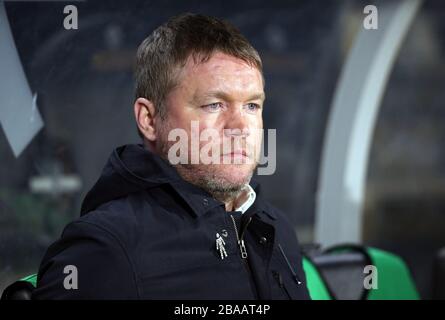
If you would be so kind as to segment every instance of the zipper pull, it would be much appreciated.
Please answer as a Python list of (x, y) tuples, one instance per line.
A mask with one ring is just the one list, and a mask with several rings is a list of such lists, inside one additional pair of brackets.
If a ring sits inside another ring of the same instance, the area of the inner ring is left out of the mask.
[(242, 258), (245, 259), (248, 257), (246, 248), (244, 243), (244, 239), (243, 241), (242, 239), (238, 241), (239, 247), (240, 247), (241, 255)]

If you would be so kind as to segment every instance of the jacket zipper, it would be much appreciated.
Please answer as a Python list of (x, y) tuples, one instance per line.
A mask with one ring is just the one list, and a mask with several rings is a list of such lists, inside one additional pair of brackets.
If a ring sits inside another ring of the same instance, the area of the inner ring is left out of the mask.
[(278, 247), (281, 254), (285, 260), (286, 263), (292, 275), (292, 277), (297, 284), (300, 285), (302, 284), (302, 282), (297, 275), (292, 266), (289, 260), (284, 252), (281, 245), (279, 244), (278, 243)]
[(237, 239), (237, 242), (240, 250), (242, 261), (250, 278), (250, 280), (251, 286), (257, 299), (258, 297), (258, 293), (256, 290), (255, 285), (252, 280), (253, 279), (252, 274), (247, 258), (248, 256), (246, 248), (243, 237), (246, 230), (252, 219), (250, 216), (247, 222), (241, 231), (241, 235), (238, 234), (238, 229), (234, 218), (231, 214), (231, 217), (235, 231)]
[(248, 256), (245, 244), (243, 238), (245, 231), (247, 228), (252, 219), (252, 217), (250, 217), (246, 224), (241, 232), (241, 237), (239, 236), (238, 231), (234, 217), (231, 214), (231, 217), (234, 227), (236, 233), (237, 241), (241, 254), (242, 259), (247, 259)]

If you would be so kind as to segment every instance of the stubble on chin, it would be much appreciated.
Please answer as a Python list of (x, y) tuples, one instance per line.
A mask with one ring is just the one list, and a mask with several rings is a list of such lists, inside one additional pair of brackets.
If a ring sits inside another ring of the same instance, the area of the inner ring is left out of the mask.
[(223, 202), (236, 198), (241, 193), (245, 186), (245, 185), (249, 183), (253, 174), (254, 167), (242, 177), (236, 177), (231, 179), (230, 175), (225, 174), (224, 170), (219, 170), (219, 166), (237, 166), (235, 165), (222, 165), (224, 164), (216, 165), (193, 164), (187, 165), (180, 164), (174, 166), (183, 179), (194, 185), (195, 185), (205, 190), (215, 198)]
[[(231, 166), (241, 166), (236, 164), (182, 164), (181, 163), (172, 165), (184, 180), (198, 187), (203, 189), (213, 196), (214, 198), (223, 202), (236, 198), (250, 181), (253, 175), (253, 173), (258, 164), (259, 163), (252, 164), (250, 169), (242, 176), (232, 177), (225, 171)], [(166, 161), (171, 164), (168, 158), (168, 154), (170, 147), (176, 142), (168, 141), (168, 133), (167, 133), (164, 140), (158, 140), (158, 144), (157, 153)]]

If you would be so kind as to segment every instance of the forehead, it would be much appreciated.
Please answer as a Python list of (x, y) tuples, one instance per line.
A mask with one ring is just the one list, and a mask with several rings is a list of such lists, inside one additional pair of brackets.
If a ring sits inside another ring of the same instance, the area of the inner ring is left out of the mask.
[(180, 86), (189, 93), (195, 95), (204, 94), (209, 91), (213, 91), (217, 90), (226, 92), (229, 94), (242, 96), (246, 94), (259, 93), (263, 93), (263, 80), (260, 71), (255, 67), (240, 59), (223, 53), (217, 52), (210, 57), (206, 62), (195, 62), (192, 56), (188, 59), (181, 73), (180, 82)]

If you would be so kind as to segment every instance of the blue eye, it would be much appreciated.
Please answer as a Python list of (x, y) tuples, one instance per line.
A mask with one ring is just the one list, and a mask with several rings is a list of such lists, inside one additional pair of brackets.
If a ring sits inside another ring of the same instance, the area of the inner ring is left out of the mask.
[(202, 108), (209, 112), (216, 112), (222, 107), (221, 103), (213, 103), (211, 104), (207, 104), (209, 105), (202, 106)]
[(247, 103), (247, 110), (250, 112), (254, 112), (258, 110), (259, 108), (260, 110), (260, 106), (257, 104), (253, 103), (249, 103), (248, 105)]

